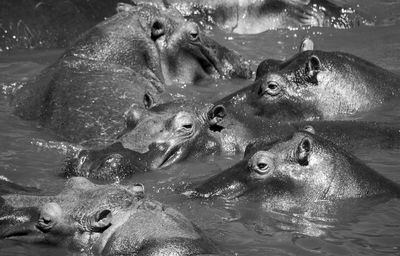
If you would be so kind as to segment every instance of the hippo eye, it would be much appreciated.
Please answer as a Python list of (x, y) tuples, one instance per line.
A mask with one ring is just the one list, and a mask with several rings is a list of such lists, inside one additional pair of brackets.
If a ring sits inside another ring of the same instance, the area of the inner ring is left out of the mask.
[(249, 166), (256, 172), (263, 175), (267, 173), (272, 172), (274, 168), (274, 164), (273, 155), (270, 153), (266, 151), (257, 151), (249, 160)]
[(258, 163), (257, 166), (259, 169), (263, 169), (268, 166), (266, 165), (268, 164), (262, 163)]
[(194, 125), (193, 122), (192, 118), (189, 113), (183, 112), (181, 112), (177, 114), (173, 121), (173, 126), (176, 131), (181, 131), (186, 133), (187, 132), (191, 132)]
[(277, 95), (279, 93), (280, 89), (279, 85), (275, 82), (268, 82), (267, 87), (267, 88), (266, 92), (271, 95)]
[(281, 89), (280, 85), (277, 83), (273, 81), (270, 81), (265, 84), (261, 85), (259, 92), (260, 97), (261, 96), (267, 94), (271, 96), (275, 96), (278, 95)]

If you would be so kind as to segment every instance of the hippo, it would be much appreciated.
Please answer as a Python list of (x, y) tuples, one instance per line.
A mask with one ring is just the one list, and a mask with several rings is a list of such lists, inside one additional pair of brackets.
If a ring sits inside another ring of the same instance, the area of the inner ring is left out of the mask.
[(22, 85), (13, 96), (12, 103), (18, 116), (30, 120), (38, 120), (42, 126), (49, 129), (62, 140), (75, 143), (96, 138), (106, 138), (116, 136), (123, 127), (124, 113), (131, 105), (138, 104), (144, 107), (142, 99), (147, 97), (146, 103), (169, 101), (168, 85), (179, 83), (192, 84), (203, 79), (230, 77), (248, 78), (252, 75), (249, 66), (238, 54), (220, 45), (202, 33), (196, 23), (188, 22), (173, 8), (159, 9), (148, 4), (136, 5), (119, 4), (117, 14), (100, 23), (85, 33), (70, 47), (62, 55), (56, 62), (41, 73), (34, 79)]
[(312, 122), (280, 123), (252, 116), (241, 117), (222, 105), (206, 104), (182, 101), (175, 101), (157, 105), (145, 110), (138, 108), (131, 108), (127, 117), (127, 128), (121, 135), (109, 145), (85, 149), (76, 155), (67, 160), (65, 171), (68, 176), (81, 176), (109, 180), (120, 180), (138, 172), (163, 169), (186, 160), (200, 160), (208, 156), (240, 154), (244, 152), (247, 144), (263, 139), (269, 141), (275, 141), (288, 136), (301, 127), (308, 125), (312, 125), (322, 137), (328, 138), (352, 151), (359, 151), (369, 147), (380, 148), (395, 148), (399, 146), (400, 132), (398, 128), (378, 123), (368, 122), (342, 121), (316, 121)]
[(253, 34), (260, 33), (267, 30), (292, 27), (309, 26), (341, 28), (350, 28), (360, 26), (360, 24), (372, 25), (374, 22), (363, 17), (352, 8), (337, 5), (329, 1), (323, 0), (266, 0), (256, 1), (252, 0), (244, 1), (231, 1), (227, 0), (223, 1), (201, 0), (187, 2), (179, 0), (152, 0), (151, 2), (159, 6), (175, 6), (185, 17), (196, 20), (206, 24), (215, 25), (227, 31), (240, 34)]
[[(78, 252), (88, 255), (187, 255), (214, 254), (219, 252), (216, 246), (189, 220), (177, 211), (156, 201), (147, 198), (144, 194), (144, 187), (140, 183), (131, 186), (113, 185), (95, 185), (85, 178), (77, 177), (66, 181), (64, 188), (58, 195), (50, 196), (18, 195), (20, 194), (4, 195), (0, 198), (3, 205), (1, 209), (2, 220), (13, 219), (15, 225), (8, 225), (0, 221), (0, 239), (14, 240), (31, 243), (41, 243), (65, 247), (74, 252)], [(22, 218), (13, 218), (17, 214)]]
[(121, 180), (135, 173), (165, 168), (185, 159), (196, 159), (221, 152), (221, 146), (217, 135), (219, 128), (218, 123), (225, 117), (225, 110), (223, 106), (208, 104), (198, 104), (194, 102), (188, 104), (184, 101), (174, 101), (154, 106), (147, 110), (137, 107), (131, 107), (126, 117), (126, 130), (108, 146), (92, 147), (82, 150), (75, 156), (69, 158), (64, 171), (67, 176), (81, 176), (105, 180)]
[(248, 195), (250, 198), (265, 201), (276, 198), (292, 198), (301, 204), (352, 199), (374, 198), (379, 197), (391, 198), (400, 196), (400, 186), (372, 169), (354, 156), (323, 137), (316, 135), (314, 128), (307, 128), (296, 132), (287, 138), (272, 142), (268, 141), (259, 141), (248, 145), (242, 161), (212, 177), (190, 191), (186, 192), (187, 195), (203, 197), (210, 197), (219, 196), (227, 198), (236, 198)]
[(228, 96), (218, 103), (235, 105), (240, 108), (245, 108), (252, 114), (265, 117), (272, 120), (285, 121), (310, 120), (330, 120), (347, 119), (357, 114), (361, 114), (372, 111), (397, 98), (400, 94), (400, 76), (353, 55), (341, 52), (330, 52), (314, 50), (314, 43), (307, 37), (301, 44), (299, 53), (285, 61), (267, 59), (260, 63), (257, 69), (255, 82), (246, 89)]

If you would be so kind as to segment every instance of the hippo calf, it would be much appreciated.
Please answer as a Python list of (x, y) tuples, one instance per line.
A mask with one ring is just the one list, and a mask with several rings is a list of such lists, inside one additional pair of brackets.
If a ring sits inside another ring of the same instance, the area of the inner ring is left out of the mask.
[[(57, 196), (5, 195), (0, 198), (1, 205), (0, 239), (6, 239), (34, 243), (43, 243), (66, 247), (73, 251), (83, 253), (87, 255), (188, 255), (211, 254), (216, 252), (215, 246), (203, 236), (200, 230), (179, 212), (160, 203), (146, 198), (141, 183), (132, 186), (110, 185), (96, 185), (84, 178), (72, 178), (66, 182), (64, 189)], [(13, 225), (5, 225), (4, 219), (14, 219)], [(21, 218), (13, 218), (16, 214)]]
[(306, 203), (314, 203), (324, 201), (333, 201), (345, 199), (353, 199), (383, 197), (400, 197), (400, 186), (373, 170), (351, 154), (342, 149), (331, 142), (317, 135), (312, 127), (308, 126), (306, 130), (298, 131), (288, 138), (273, 142), (259, 141), (249, 145), (246, 150), (244, 159), (232, 167), (210, 178), (202, 184), (196, 187), (193, 191), (188, 193), (194, 196), (207, 197), (220, 196), (232, 198), (250, 195), (256, 195), (257, 200), (267, 201), (273, 198), (291, 198), (298, 202)]

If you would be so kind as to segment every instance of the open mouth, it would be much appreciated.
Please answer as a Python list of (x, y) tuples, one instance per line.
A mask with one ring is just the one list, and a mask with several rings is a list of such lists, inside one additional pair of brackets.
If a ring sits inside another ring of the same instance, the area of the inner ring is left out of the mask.
[(163, 158), (161, 162), (158, 166), (159, 169), (167, 167), (178, 161), (181, 158), (182, 154), (182, 149), (181, 145), (177, 145), (175, 146), (174, 146), (165, 153)]
[(214, 58), (213, 57), (211, 51), (213, 50), (205, 46), (203, 40), (202, 41), (202, 42), (191, 43), (191, 46), (189, 52), (196, 60), (205, 73), (213, 77), (218, 78), (219, 76), (223, 76), (223, 73), (219, 66), (217, 62), (218, 60)]
[(223, 73), (218, 66), (217, 61), (213, 58), (210, 56), (209, 51), (207, 48), (203, 48), (203, 47), (199, 49), (201, 50), (199, 51), (202, 53), (198, 54), (202, 56), (197, 56), (199, 61), (200, 65), (204, 71), (208, 74), (212, 76), (223, 76)]

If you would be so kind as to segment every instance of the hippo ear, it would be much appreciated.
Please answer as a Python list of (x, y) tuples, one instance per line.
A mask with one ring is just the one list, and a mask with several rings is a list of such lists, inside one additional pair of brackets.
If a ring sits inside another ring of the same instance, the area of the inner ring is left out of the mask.
[(299, 47), (299, 52), (309, 51), (310, 50), (314, 50), (314, 44), (312, 40), (308, 37), (305, 37), (302, 41)]
[(303, 166), (307, 166), (309, 162), (309, 157), (311, 150), (312, 145), (312, 141), (311, 138), (307, 137), (304, 137), (298, 146), (297, 151), (297, 160), (299, 164)]
[(165, 28), (164, 23), (160, 20), (155, 20), (152, 25), (151, 28), (151, 36), (152, 40), (156, 41), (158, 38), (165, 34)]
[(148, 109), (154, 106), (155, 104), (155, 102), (153, 96), (148, 92), (147, 91), (144, 95), (143, 99), (143, 103), (145, 108)]
[(215, 125), (219, 123), (226, 115), (226, 110), (224, 106), (222, 105), (218, 105), (214, 106), (208, 111), (207, 116), (208, 121), (210, 125)]
[(116, 10), (119, 14), (119, 12), (124, 12), (129, 11), (133, 9), (134, 5), (136, 5), (132, 0), (132, 4), (131, 4), (120, 2), (117, 4)]
[(321, 64), (320, 60), (317, 56), (313, 55), (308, 59), (308, 60), (305, 67), (305, 72), (308, 77), (312, 83), (318, 84), (318, 81), (316, 77), (319, 72), (320, 72), (321, 68)]
[(91, 223), (90, 224), (90, 230), (96, 232), (102, 232), (108, 228), (110, 226), (111, 226), (112, 215), (110, 210), (106, 209), (98, 212), (93, 217), (93, 219)]

